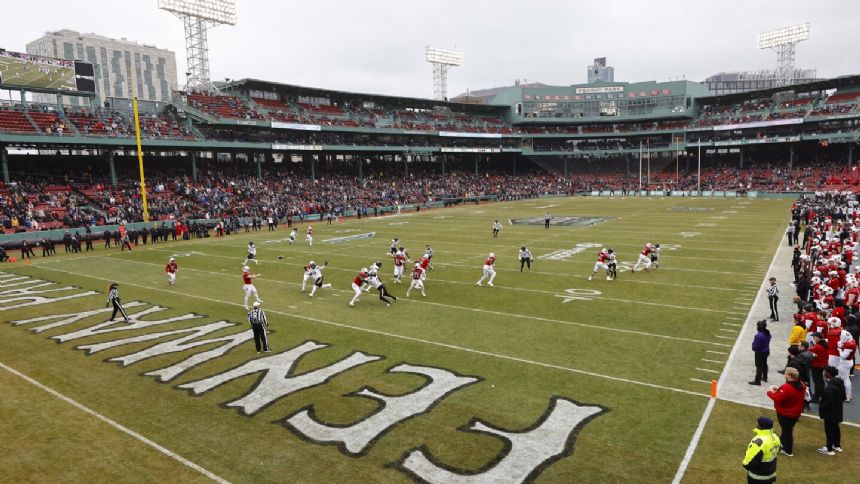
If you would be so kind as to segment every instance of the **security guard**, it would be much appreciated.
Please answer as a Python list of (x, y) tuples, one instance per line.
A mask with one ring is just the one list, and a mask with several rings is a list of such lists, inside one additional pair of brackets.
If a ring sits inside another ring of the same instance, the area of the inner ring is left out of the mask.
[(758, 417), (757, 426), (754, 430), (755, 436), (748, 445), (742, 464), (747, 471), (747, 484), (755, 484), (772, 483), (776, 481), (777, 459), (781, 443), (779, 437), (773, 433), (773, 421), (767, 417)]

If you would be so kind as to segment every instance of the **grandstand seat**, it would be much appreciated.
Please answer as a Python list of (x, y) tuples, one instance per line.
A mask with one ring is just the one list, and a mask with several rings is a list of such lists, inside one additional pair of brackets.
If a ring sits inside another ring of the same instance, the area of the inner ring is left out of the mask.
[(4, 109), (0, 109), (0, 131), (3, 131), (13, 133), (21, 133), (32, 134), (37, 133), (36, 128), (32, 125), (30, 121), (23, 112), (16, 110)]

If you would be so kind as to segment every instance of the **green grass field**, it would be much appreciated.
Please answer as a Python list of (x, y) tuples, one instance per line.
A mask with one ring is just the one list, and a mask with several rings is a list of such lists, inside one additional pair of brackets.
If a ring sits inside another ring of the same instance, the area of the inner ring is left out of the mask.
[[(2, 84), (10, 86), (18, 86), (35, 88), (65, 90), (72, 91), (76, 90), (75, 71), (73, 67), (68, 67), (42, 64), (26, 63), (18, 59), (0, 56), (0, 77)], [(47, 69), (47, 74), (39, 69)]]
[[(0, 467), (9, 481), (204, 481), (206, 475), (12, 373), (11, 368), (222, 479), (235, 482), (408, 482), (416, 478), (451, 483), (458, 474), (482, 482), (522, 479), (538, 482), (671, 482), (709, 400), (710, 380), (718, 378), (782, 236), (789, 201), (764, 200), (568, 198), (476, 205), (327, 225), (315, 223), (315, 244), (286, 245), (286, 230), (140, 246), (132, 253), (98, 247), (95, 253), (55, 257), (4, 266), (0, 281), (0, 385), (2, 389), (0, 429)], [(198, 337), (212, 339), (247, 331), (240, 270), (249, 239), (258, 245), (257, 287), (269, 316), (273, 353), (258, 355), (248, 340), (165, 381), (146, 375), (220, 348), (226, 341), (166, 350), (167, 343), (196, 333), (181, 330), (226, 320), (237, 324)], [(740, 463), (759, 409), (718, 401), (684, 482), (740, 482), (745, 478)], [(397, 236), (414, 257), (432, 244), (435, 268), (426, 281), (427, 297), (403, 298), (407, 285), (392, 284), (388, 240)], [(616, 249), (621, 262), (632, 263), (646, 241), (662, 243), (662, 268), (650, 273), (620, 272), (618, 281), (588, 280), (598, 249), (577, 244), (599, 244)], [(130, 313), (161, 307), (139, 319), (153, 322), (192, 313), (199, 317), (146, 327), (102, 324), (110, 314), (100, 313), (74, 321), (61, 321), (75, 314), (104, 308), (108, 283), (118, 281), (124, 302), (141, 301)], [(387, 308), (369, 292), (350, 308), (352, 277), (375, 260), (382, 260), (385, 286), (401, 300)], [(94, 290), (99, 294), (13, 309), (17, 289), (32, 283), (19, 275), (60, 284), (32, 289), (80, 288), (43, 293), (41, 297), (59, 297)], [(507, 220), (542, 216), (548, 210), (556, 217), (579, 216), (607, 218), (587, 228), (507, 224)], [(325, 280), (334, 285), (311, 298), (300, 290), (304, 263), (329, 261)], [(476, 287), (483, 261), (491, 250), (497, 254), (495, 287)], [(781, 480), (816, 464), (808, 453), (780, 463)], [(530, 272), (520, 273), (516, 253), (521, 244), (529, 246), (538, 259)], [(804, 418), (795, 433), (819, 444), (820, 422)], [(174, 254), (180, 267), (176, 288), (167, 287), (163, 265)], [(835, 482), (840, 471), (831, 466), (802, 482)], [(324, 240), (370, 232), (376, 236), (333, 244)], [(506, 222), (499, 239), (492, 239), (490, 227), (495, 218)], [(843, 442), (858, 441), (857, 428), (843, 428)], [(141, 358), (125, 366), (111, 359), (134, 354)], [(103, 350), (93, 345), (138, 337)], [(68, 315), (20, 324), (24, 320), (59, 314)], [(228, 380), (225, 374), (236, 367), (240, 376)], [(843, 459), (858, 451), (847, 444)]]

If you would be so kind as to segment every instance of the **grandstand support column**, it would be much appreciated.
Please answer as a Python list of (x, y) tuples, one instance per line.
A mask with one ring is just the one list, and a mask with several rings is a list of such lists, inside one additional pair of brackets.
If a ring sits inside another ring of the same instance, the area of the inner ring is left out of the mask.
[(404, 158), (404, 162), (405, 176), (408, 177), (409, 177), (409, 170), (408, 161), (405, 155)]
[(854, 144), (853, 143), (849, 143), (848, 156), (848, 165), (849, 171), (852, 167), (853, 161), (853, 148)]
[(8, 165), (7, 150), (5, 145), (0, 145), (0, 160), (2, 160), (3, 180), (5, 184), (10, 183)]
[(363, 160), (360, 156), (357, 158), (358, 178), (359, 180), (363, 180)]
[[(566, 178), (568, 175), (568, 164), (569, 156), (563, 156), (563, 173)], [(629, 159), (628, 161), (628, 172), (629, 170)]]
[(743, 169), (744, 165), (744, 151), (742, 147), (740, 147), (739, 150), (740, 157), (739, 164), (739, 168), (742, 169)]
[[(794, 145), (790, 145), (789, 148), (790, 148), (789, 155), (789, 163), (788, 167), (790, 171), (791, 170), (793, 166), (795, 152), (794, 151)], [(849, 160), (849, 164), (850, 166), (850, 162)]]
[(513, 168), (512, 166), (513, 171), (513, 175), (516, 176), (517, 174), (517, 158), (515, 157), (513, 157)]
[(197, 183), (197, 152), (191, 152), (191, 165), (192, 179), (193, 183)]
[(265, 154), (262, 154), (262, 156), (258, 155), (255, 155), (256, 160), (257, 172), (257, 177), (258, 179), (262, 179), (262, 158), (266, 156)]
[(446, 162), (447, 156), (442, 154), (441, 161), (442, 176), (445, 176), (446, 174)]
[(111, 180), (112, 186), (116, 188), (117, 182), (116, 178), (115, 161), (115, 154), (113, 150), (109, 150), (108, 153), (108, 161)]
[(475, 155), (474, 160), (474, 173), (477, 177), (479, 172), (478, 165), (478, 160), (480, 156), (481, 155)]

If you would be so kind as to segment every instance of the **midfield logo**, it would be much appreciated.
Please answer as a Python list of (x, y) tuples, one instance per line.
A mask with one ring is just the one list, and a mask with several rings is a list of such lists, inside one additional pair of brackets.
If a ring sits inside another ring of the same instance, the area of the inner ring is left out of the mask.
[[(553, 226), (578, 227), (576, 228), (588, 227), (608, 221), (613, 220), (614, 217), (575, 216), (553, 216), (550, 224)], [(543, 226), (545, 223), (545, 218), (542, 216), (534, 217), (509, 219), (510, 224), (515, 225), (539, 225)]]
[[(132, 300), (125, 305), (130, 321), (108, 321), (111, 308), (100, 308), (84, 312), (55, 314), (9, 321), (14, 326), (26, 326), (31, 333), (37, 334), (93, 319), (96, 324), (48, 337), (61, 344), (101, 335), (99, 343), (80, 344), (74, 347), (90, 355), (133, 344), (135, 349), (126, 354), (104, 360), (125, 367), (162, 355), (177, 354), (185, 359), (142, 374), (166, 384), (193, 368), (221, 357), (254, 338), (245, 324), (226, 321), (205, 322), (206, 316), (192, 312), (175, 316), (158, 315), (169, 308)], [(528, 428), (505, 430), (476, 418), (460, 431), (493, 436), (500, 440), (500, 453), (477, 471), (452, 467), (435, 458), (425, 446), (405, 450), (401, 460), (392, 465), (417, 479), (433, 483), (474, 481), (487, 483), (532, 481), (555, 461), (572, 454), (577, 434), (585, 425), (609, 410), (601, 405), (587, 405), (559, 396), (552, 396), (545, 414)], [(464, 375), (442, 368), (399, 363), (384, 370), (390, 374), (413, 374), (425, 378), (424, 383), (413, 391), (400, 395), (388, 395), (356, 382), (357, 391), (344, 396), (367, 398), (377, 403), (377, 408), (348, 425), (329, 425), (317, 417), (313, 403), (275, 422), (306, 442), (336, 446), (342, 454), (353, 458), (365, 455), (377, 441), (403, 422), (426, 413), (455, 391), (467, 391), (484, 381), (482, 377)], [(195, 397), (235, 380), (247, 381), (246, 375), (260, 375), (244, 394), (223, 404), (251, 418), (271, 405), (302, 390), (323, 385), (333, 377), (363, 365), (384, 361), (386, 357), (358, 351), (347, 352), (328, 344), (310, 340), (282, 352), (251, 359), (230, 369), (175, 386)], [(55, 287), (57, 283), (0, 272), (0, 311), (53, 303), (98, 294), (95, 290), (66, 294), (79, 289), (73, 286)], [(296, 368), (305, 356), (324, 352), (332, 363), (297, 374)], [(199, 325), (177, 329), (163, 328), (166, 324), (201, 320)], [(129, 332), (135, 335), (104, 341), (102, 335)], [(568, 291), (565, 297), (586, 300), (587, 295)], [(229, 334), (200, 339), (205, 336), (227, 329), (235, 330)], [(206, 346), (205, 351), (189, 354), (189, 350)], [(141, 350), (139, 343), (156, 343)], [(62, 295), (41, 295), (61, 291)], [(154, 332), (140, 332), (154, 327)]]

